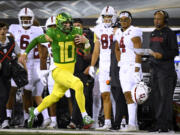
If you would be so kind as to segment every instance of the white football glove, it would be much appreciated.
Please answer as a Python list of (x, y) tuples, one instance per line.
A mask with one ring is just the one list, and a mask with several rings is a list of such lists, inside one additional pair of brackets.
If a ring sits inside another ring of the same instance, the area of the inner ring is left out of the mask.
[(40, 70), (39, 76), (40, 74), (40, 79), (41, 83), (45, 86), (47, 86), (48, 81), (47, 80), (49, 79), (47, 79), (50, 71), (48, 70)]
[(141, 81), (141, 73), (139, 72), (134, 72), (134, 79), (136, 83), (137, 83)]
[(94, 66), (90, 66), (89, 71), (89, 75), (94, 78), (95, 76), (95, 71)]

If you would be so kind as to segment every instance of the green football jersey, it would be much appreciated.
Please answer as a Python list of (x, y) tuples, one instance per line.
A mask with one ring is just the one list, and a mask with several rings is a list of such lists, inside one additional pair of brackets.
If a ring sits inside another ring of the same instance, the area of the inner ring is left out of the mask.
[(76, 49), (75, 45), (74, 40), (76, 34), (82, 35), (82, 29), (77, 28), (73, 27), (72, 26), (72, 31), (69, 33), (68, 34), (64, 33), (57, 28), (56, 29), (52, 28), (48, 29), (46, 33), (51, 39), (52, 37), (53, 42), (51, 44), (53, 58), (55, 63), (63, 64), (66, 63), (75, 63), (76, 59)]

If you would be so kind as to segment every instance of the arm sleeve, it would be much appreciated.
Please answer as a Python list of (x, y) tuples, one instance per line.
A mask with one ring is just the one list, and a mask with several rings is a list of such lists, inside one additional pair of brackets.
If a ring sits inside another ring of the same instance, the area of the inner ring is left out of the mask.
[(44, 34), (42, 35), (41, 35), (32, 40), (26, 49), (25, 52), (28, 54), (37, 44), (42, 43), (48, 42), (45, 37), (45, 34)]
[(168, 43), (167, 41), (168, 45), (167, 44), (168, 48), (167, 47), (163, 53), (163, 59), (175, 59), (173, 58), (179, 54), (177, 40), (175, 33), (173, 31), (169, 31), (171, 32), (168, 32)]

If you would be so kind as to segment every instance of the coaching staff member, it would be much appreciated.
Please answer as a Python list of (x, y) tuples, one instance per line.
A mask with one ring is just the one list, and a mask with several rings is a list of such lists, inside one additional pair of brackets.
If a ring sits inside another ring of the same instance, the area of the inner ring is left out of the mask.
[(20, 54), (20, 49), (14, 41), (13, 37), (8, 34), (7, 33), (8, 29), (8, 25), (6, 23), (2, 22), (0, 22), (0, 94), (0, 123), (6, 119), (6, 103), (8, 99), (9, 95), (10, 86), (11, 72), (11, 65), (10, 61), (12, 60), (12, 53), (15, 52), (15, 54)]
[(151, 33), (150, 40), (150, 47), (153, 51), (150, 58), (152, 75), (152, 91), (153, 101), (152, 99), (155, 121), (155, 127), (150, 130), (151, 132), (155, 131), (162, 132), (168, 132), (168, 131), (173, 129), (173, 95), (176, 84), (177, 75), (176, 74), (174, 64), (174, 57), (178, 55), (178, 48), (176, 36), (174, 32), (167, 26), (169, 17), (167, 12), (162, 10), (161, 10), (154, 12), (154, 22), (155, 30)]

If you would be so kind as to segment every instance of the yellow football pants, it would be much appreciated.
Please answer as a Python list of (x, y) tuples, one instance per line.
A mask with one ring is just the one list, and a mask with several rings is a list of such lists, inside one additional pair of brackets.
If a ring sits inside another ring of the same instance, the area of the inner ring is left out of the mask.
[(78, 105), (80, 109), (81, 113), (86, 112), (85, 107), (85, 99), (83, 91), (84, 87), (83, 84), (79, 78), (74, 76), (71, 72), (64, 70), (58, 67), (52, 71), (52, 76), (55, 82), (54, 85), (53, 90), (51, 94), (44, 98), (42, 102), (37, 108), (38, 111), (41, 112), (46, 108), (50, 106), (54, 103), (58, 102), (61, 97), (63, 97), (67, 89), (68, 90), (70, 88), (74, 90), (75, 90), (75, 95)]

